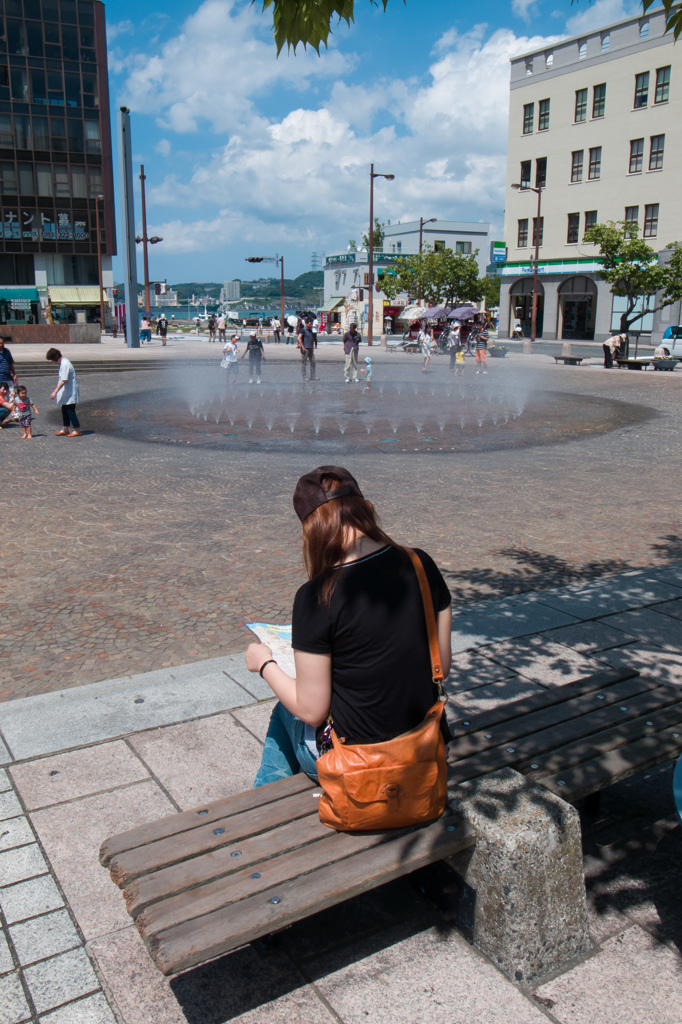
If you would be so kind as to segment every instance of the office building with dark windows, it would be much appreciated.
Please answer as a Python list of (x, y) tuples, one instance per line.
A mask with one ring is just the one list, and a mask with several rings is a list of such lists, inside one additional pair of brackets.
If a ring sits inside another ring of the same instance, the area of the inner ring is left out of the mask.
[(104, 4), (98, 0), (0, 0), (0, 323), (20, 325), (30, 323), (92, 323), (100, 319), (99, 298), (97, 215), (99, 211), (102, 276), (107, 300), (112, 301), (113, 280), (111, 259), (115, 252), (115, 221)]

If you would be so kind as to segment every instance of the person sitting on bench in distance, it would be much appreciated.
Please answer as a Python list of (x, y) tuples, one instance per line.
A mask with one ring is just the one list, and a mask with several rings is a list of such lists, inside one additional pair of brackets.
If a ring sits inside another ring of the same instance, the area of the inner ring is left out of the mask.
[[(317, 783), (316, 760), (329, 746), (329, 712), (337, 736), (352, 744), (384, 742), (417, 727), (439, 696), (433, 683), (427, 631), (419, 582), (407, 553), (381, 529), (373, 505), (364, 497), (355, 478), (343, 467), (323, 466), (299, 478), (293, 498), (294, 508), (303, 526), (303, 558), (309, 579), (295, 594), (291, 632), (297, 678), (289, 676), (276, 663), (267, 644), (252, 643), (245, 653), (247, 669), (260, 673), (279, 699), (273, 710), (255, 783), (257, 787), (304, 771)], [(416, 549), (425, 570), (437, 618), (438, 646), (445, 678), (451, 665), (451, 596), (442, 575), (429, 555)], [(451, 738), (443, 716), (442, 725), (445, 742)]]

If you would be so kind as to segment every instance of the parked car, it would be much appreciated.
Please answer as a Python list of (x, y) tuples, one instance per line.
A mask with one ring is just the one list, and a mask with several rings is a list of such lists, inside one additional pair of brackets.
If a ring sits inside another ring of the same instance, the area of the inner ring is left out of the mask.
[(682, 325), (676, 325), (674, 326), (669, 326), (665, 331), (662, 338), (661, 343), (669, 352), (671, 356), (682, 358)]

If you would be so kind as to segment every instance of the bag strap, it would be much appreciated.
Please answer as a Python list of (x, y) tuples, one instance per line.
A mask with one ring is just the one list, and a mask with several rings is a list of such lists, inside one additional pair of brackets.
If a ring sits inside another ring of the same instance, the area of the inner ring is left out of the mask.
[(435, 614), (431, 592), (425, 571), (420, 558), (413, 549), (407, 547), (403, 549), (408, 553), (415, 569), (419, 583), (424, 607), (428, 637), (432, 671), (432, 677), (434, 684), (438, 687), (440, 696), (444, 695), (443, 683), (444, 679), (441, 662)]

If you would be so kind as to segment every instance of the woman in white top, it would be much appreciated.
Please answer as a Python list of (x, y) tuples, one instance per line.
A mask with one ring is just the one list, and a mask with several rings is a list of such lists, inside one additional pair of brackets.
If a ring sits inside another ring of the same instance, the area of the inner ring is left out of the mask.
[(79, 386), (72, 363), (55, 348), (50, 348), (46, 354), (46, 360), (59, 365), (59, 376), (57, 386), (50, 396), (61, 408), (63, 424), (62, 429), (55, 432), (57, 436), (67, 436), (74, 437), (81, 436), (80, 424), (76, 412), (76, 405), (79, 400)]
[(432, 347), (432, 331), (425, 325), (420, 332), (418, 338), (423, 356), (424, 355), (423, 372), (426, 372), (430, 359)]

